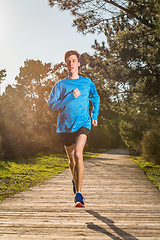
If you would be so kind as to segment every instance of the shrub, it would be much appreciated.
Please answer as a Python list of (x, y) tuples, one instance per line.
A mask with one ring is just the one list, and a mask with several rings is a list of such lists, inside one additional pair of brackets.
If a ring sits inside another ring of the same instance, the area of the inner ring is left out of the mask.
[(142, 154), (145, 160), (148, 161), (152, 162), (156, 164), (160, 164), (160, 128), (158, 127), (159, 128), (155, 128), (148, 131), (144, 134), (142, 142)]
[(142, 124), (137, 123), (132, 121), (126, 122), (128, 121), (121, 120), (120, 124), (119, 125), (120, 131), (120, 135), (122, 139), (123, 142), (125, 143), (126, 147), (130, 148), (135, 154), (141, 154), (141, 143), (143, 135), (143, 129), (144, 131)]

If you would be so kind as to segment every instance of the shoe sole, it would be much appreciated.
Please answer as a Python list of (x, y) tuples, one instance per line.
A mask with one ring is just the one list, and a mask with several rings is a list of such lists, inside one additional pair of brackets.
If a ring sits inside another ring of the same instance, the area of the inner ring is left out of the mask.
[(78, 203), (75, 203), (75, 207), (84, 208), (86, 207), (80, 202), (76, 202)]

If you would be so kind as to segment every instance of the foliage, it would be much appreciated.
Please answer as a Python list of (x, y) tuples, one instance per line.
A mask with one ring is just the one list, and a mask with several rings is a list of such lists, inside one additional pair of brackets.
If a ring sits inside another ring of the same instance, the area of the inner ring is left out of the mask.
[(143, 158), (139, 157), (135, 158), (132, 159), (142, 168), (144, 172), (147, 176), (153, 183), (157, 188), (160, 192), (160, 165), (156, 165), (151, 162), (146, 162), (148, 161), (143, 160)]
[(1, 84), (3, 80), (4, 82), (6, 75), (7, 77), (6, 71), (7, 70), (3, 69), (1, 70), (0, 71), (0, 97), (1, 95)]
[(126, 146), (130, 149), (135, 150), (133, 151), (137, 154), (141, 154), (141, 140), (143, 135), (142, 130), (143, 126), (140, 126), (134, 122), (130, 121), (131, 122), (128, 122), (121, 120), (120, 125), (120, 134)]
[(88, 1), (80, 0), (77, 1), (73, 0), (64, 0), (66, 1), (58, 0), (48, 0), (50, 6), (52, 7), (55, 5), (57, 5), (61, 11), (68, 10), (75, 18), (73, 22), (73, 26), (76, 26), (78, 31), (85, 34), (89, 32), (94, 33), (95, 31), (102, 32), (105, 28), (106, 24), (111, 20), (111, 16), (115, 18), (119, 17), (122, 12), (126, 14), (130, 20), (134, 19), (138, 21), (142, 24), (154, 30), (158, 28), (159, 20), (158, 16), (159, 6), (159, 0), (153, 0), (149, 1), (145, 0), (118, 0), (120, 1), (114, 0), (86, 0)]
[(51, 120), (50, 113), (48, 109), (47, 103), (48, 97), (48, 91), (51, 91), (52, 82), (51, 77), (52, 79), (52, 72), (51, 65), (52, 64), (48, 63), (43, 64), (41, 61), (27, 60), (24, 63), (24, 67), (22, 67), (21, 66), (19, 75), (15, 79), (17, 82), (16, 87), (16, 91), (18, 96), (18, 100), (22, 108), (20, 118), (21, 116), (21, 121), (22, 123), (24, 118), (25, 120), (25, 124), (26, 126), (29, 121), (29, 125), (33, 127), (37, 132), (42, 130), (42, 128), (45, 128), (47, 123)]
[[(108, 47), (103, 43), (99, 44), (95, 41), (93, 47), (95, 51), (94, 57), (90, 58), (91, 63), (97, 73), (97, 75), (102, 74), (106, 87), (118, 101), (123, 97), (129, 95), (133, 93), (143, 93), (144, 98), (147, 94), (149, 98), (157, 98), (160, 93), (160, 84), (159, 80), (160, 72), (159, 65), (160, 59), (159, 55), (160, 43), (158, 36), (155, 34), (153, 34), (146, 28), (136, 24), (136, 22), (134, 26), (131, 26), (128, 19), (124, 20), (123, 16), (122, 18), (113, 21), (112, 25), (108, 25), (105, 30), (106, 32)], [(99, 58), (97, 63), (97, 57)]]
[(157, 131), (158, 133), (157, 121), (158, 123), (159, 115), (159, 100), (157, 99), (152, 100), (143, 98), (141, 93), (137, 93), (132, 95), (132, 97), (128, 98), (125, 99), (121, 105), (121, 120), (119, 125), (120, 129), (120, 134), (127, 147), (131, 148), (133, 150), (138, 154), (140, 154), (143, 152), (144, 148), (142, 148), (142, 143), (144, 146), (144, 142), (143, 140), (145, 131), (150, 131), (155, 124), (155, 130), (157, 127)]
[(6, 75), (7, 77), (6, 71), (7, 70), (4, 69), (0, 70), (0, 85), (4, 79), (5, 80)]
[(143, 153), (143, 157), (146, 161), (150, 161), (156, 164), (160, 164), (160, 127), (156, 125), (156, 126), (151, 128), (150, 130), (146, 131), (143, 137), (142, 146)]
[[(50, 150), (50, 152), (64, 152), (63, 147), (58, 137), (55, 136), (56, 121), (57, 117), (57, 112), (53, 113), (54, 112), (49, 111), (48, 104), (48, 98), (51, 90), (56, 80), (53, 75), (57, 70), (57, 65), (53, 69), (50, 63), (44, 63), (44, 65), (41, 61), (29, 60), (24, 61), (24, 67), (21, 67), (19, 74), (16, 78), (17, 83), (13, 88), (10, 84), (6, 89), (6, 91), (0, 99), (0, 109), (1, 115), (0, 124), (0, 128), (3, 139), (3, 152), (5, 156), (17, 157), (20, 152), (19, 157), (26, 157), (31, 151), (33, 155), (37, 152), (45, 152)], [(15, 145), (18, 140), (20, 144)]]

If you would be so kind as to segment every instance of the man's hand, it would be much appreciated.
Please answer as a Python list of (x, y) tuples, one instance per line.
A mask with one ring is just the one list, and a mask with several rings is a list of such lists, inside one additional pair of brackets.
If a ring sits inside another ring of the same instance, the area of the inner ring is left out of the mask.
[(73, 92), (75, 98), (78, 98), (76, 97), (80, 96), (80, 92), (78, 88), (76, 88)]
[(97, 121), (96, 120), (92, 120), (92, 124), (93, 126), (97, 126)]

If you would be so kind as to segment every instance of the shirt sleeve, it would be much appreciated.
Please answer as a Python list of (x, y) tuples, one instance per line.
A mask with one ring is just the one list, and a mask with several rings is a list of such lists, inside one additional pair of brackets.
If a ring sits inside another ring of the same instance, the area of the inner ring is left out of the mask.
[(72, 91), (70, 92), (62, 98), (61, 97), (62, 92), (60, 88), (60, 84), (58, 83), (56, 83), (52, 90), (49, 98), (48, 103), (50, 110), (54, 111), (62, 108), (68, 104), (66, 103), (68, 103), (73, 100), (75, 99), (74, 95)]
[(91, 81), (90, 97), (90, 99), (92, 103), (93, 106), (91, 116), (92, 114), (92, 119), (97, 121), (98, 120), (99, 108), (100, 98), (97, 92), (95, 84)]

